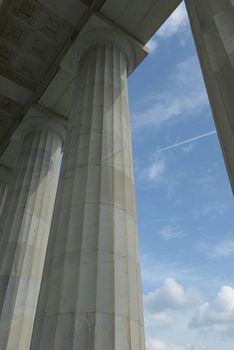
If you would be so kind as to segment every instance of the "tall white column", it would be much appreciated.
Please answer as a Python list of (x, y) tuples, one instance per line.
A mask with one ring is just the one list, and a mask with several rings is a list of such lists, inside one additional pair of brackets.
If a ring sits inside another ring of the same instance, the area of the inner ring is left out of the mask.
[(25, 350), (29, 349), (44, 263), (56, 191), (61, 155), (61, 148), (65, 130), (62, 122), (56, 118), (40, 116), (29, 117), (22, 123), (21, 132), (23, 139), (18, 161), (15, 170), (14, 180), (1, 217), (0, 246), (0, 350)]
[(12, 174), (12, 170), (0, 164), (0, 215), (1, 215), (6, 199), (9, 188), (10, 182), (11, 184)]
[(234, 192), (234, 0), (185, 0), (189, 16), (194, 38), (197, 48), (199, 58), (211, 105), (218, 133), (222, 148), (228, 171), (233, 190)]
[[(127, 57), (127, 51), (131, 53), (130, 45), (122, 39), (117, 40), (115, 32), (105, 33), (100, 38), (96, 32), (91, 34), (93, 41), (81, 56), (79, 64), (73, 111), (67, 139), (64, 149), (64, 157), (48, 249), (31, 346), (31, 350), (145, 350), (142, 301), (135, 205), (135, 201), (128, 99), (127, 76), (127, 66), (131, 63)], [(121, 46), (121, 40), (125, 43)]]

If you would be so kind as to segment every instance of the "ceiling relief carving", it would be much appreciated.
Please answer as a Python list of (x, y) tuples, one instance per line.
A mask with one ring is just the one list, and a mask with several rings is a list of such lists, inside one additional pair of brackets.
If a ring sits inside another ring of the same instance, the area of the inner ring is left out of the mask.
[(27, 0), (22, 0), (16, 1), (14, 0), (12, 6), (12, 12), (18, 17), (32, 25), (35, 21), (40, 11), (40, 5), (35, 2)]
[[(62, 80), (56, 80), (63, 69), (60, 64), (68, 52), (77, 36), (105, 0), (67, 0), (0, 0), (0, 92), (5, 98), (9, 98), (8, 103), (15, 106), (9, 114), (0, 107), (0, 155), (1, 159), (11, 144), (11, 140), (17, 128), (32, 104), (39, 103), (44, 98), (45, 107), (52, 111), (61, 114), (69, 112), (72, 93), (74, 76), (66, 68)], [(94, 5), (89, 7), (90, 3)]]
[[(20, 87), (25, 88), (33, 93), (39, 85), (52, 65), (56, 57), (71, 35), (74, 29), (70, 24), (45, 7), (35, 0), (5, 0), (1, 6), (0, 19), (0, 75), (16, 83)], [(2, 141), (14, 126), (22, 115), (24, 109), (23, 105), (13, 100), (10, 93), (9, 97), (4, 96), (4, 86), (1, 86), (0, 101), (0, 140)]]
[(35, 1), (29, 0), (8, 0), (3, 7), (0, 16), (0, 74), (33, 91), (35, 90), (60, 50), (66, 42), (73, 29), (72, 26)]
[(18, 103), (7, 97), (0, 94), (0, 113), (4, 113), (9, 115), (17, 112), (21, 105)]

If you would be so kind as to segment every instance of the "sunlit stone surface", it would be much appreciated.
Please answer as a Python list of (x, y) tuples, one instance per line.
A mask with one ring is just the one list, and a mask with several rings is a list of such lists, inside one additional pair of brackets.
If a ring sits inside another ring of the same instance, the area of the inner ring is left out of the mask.
[(87, 48), (80, 59), (78, 72), (73, 111), (67, 139), (64, 150), (64, 158), (52, 228), (33, 336), (31, 350), (89, 350), (118, 350), (145, 350), (143, 323), (143, 315), (135, 205), (131, 142), (128, 102), (127, 75), (127, 65), (130, 64), (125, 55), (111, 39), (115, 32), (105, 35), (105, 39), (98, 39)]
[(234, 96), (234, 4), (234, 0), (185, 0), (197, 48), (203, 74), (207, 89), (218, 133), (226, 163), (232, 187), (234, 192)]
[(10, 184), (11, 184), (12, 176), (12, 171), (8, 168), (4, 166), (0, 165), (0, 216), (3, 209), (6, 199)]
[[(6, 202), (6, 187), (1, 180), (0, 168), (0, 211), (2, 211), (0, 233), (0, 350), (82, 350), (145, 350), (136, 223), (135, 204), (127, 89), (127, 73), (136, 68), (146, 56), (144, 46), (181, 1), (177, 0), (131, 1), (103, 0), (0, 0), (0, 164), (6, 164), (11, 168), (17, 149), (13, 136), (18, 127), (27, 132), (23, 133), (23, 143), (17, 165), (12, 190)], [(231, 182), (234, 189), (234, 105), (233, 101), (234, 81), (234, 0), (185, 0), (216, 124)], [(69, 118), (72, 105), (72, 110), (52, 228), (32, 343), (30, 344), (50, 226), (60, 163), (60, 154), (64, 128), (53, 116), (58, 115)], [(30, 126), (25, 118), (35, 102), (39, 110), (48, 111), (46, 119)], [(82, 41), (75, 60), (70, 60), (70, 49)], [(103, 37), (97, 34), (100, 28), (104, 28)], [(85, 36), (88, 31), (92, 32), (91, 39)]]
[(22, 134), (23, 140), (21, 150), (15, 171), (15, 177), (9, 195), (8, 200), (1, 217), (0, 248), (0, 350), (25, 350), (29, 349), (40, 285), (52, 215), (55, 197), (61, 154), (62, 138), (65, 130), (59, 121), (38, 116), (30, 118), (22, 124)]

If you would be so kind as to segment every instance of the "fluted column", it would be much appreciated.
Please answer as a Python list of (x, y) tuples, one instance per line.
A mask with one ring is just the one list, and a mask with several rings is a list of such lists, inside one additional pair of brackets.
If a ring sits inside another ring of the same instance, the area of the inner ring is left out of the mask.
[(4, 206), (11, 181), (12, 177), (12, 170), (0, 164), (0, 216)]
[(218, 133), (222, 148), (228, 171), (233, 190), (234, 192), (234, 97), (234, 5), (234, 0), (185, 0), (189, 16), (194, 38), (196, 44), (201, 66), (209, 97)]
[(25, 350), (29, 349), (41, 280), (49, 233), (55, 197), (60, 164), (62, 140), (64, 136), (65, 130), (62, 122), (56, 118), (41, 116), (38, 111), (39, 115), (28, 117), (22, 124), (20, 133), (23, 139), (18, 161), (15, 170), (14, 180), (7, 200), (8, 202), (3, 211), (1, 218), (0, 263), (0, 350)]
[(115, 33), (98, 37), (96, 32), (92, 34), (94, 40), (81, 56), (79, 64), (73, 110), (67, 140), (65, 144), (63, 164), (51, 233), (31, 346), (30, 350), (145, 350), (140, 272), (136, 221), (130, 126), (128, 102), (127, 69), (130, 64), (125, 48), (131, 52), (130, 47), (127, 42), (122, 46)]

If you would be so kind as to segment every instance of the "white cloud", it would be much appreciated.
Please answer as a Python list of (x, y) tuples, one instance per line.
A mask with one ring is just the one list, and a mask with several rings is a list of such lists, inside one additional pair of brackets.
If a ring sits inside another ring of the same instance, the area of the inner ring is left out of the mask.
[(147, 341), (147, 342), (146, 346), (147, 350), (192, 350), (192, 348), (191, 347), (178, 345), (166, 342), (165, 341), (155, 337), (152, 338)]
[(153, 153), (150, 158), (147, 165), (143, 169), (143, 165), (138, 168), (137, 177), (140, 183), (151, 188), (160, 188), (168, 198), (172, 198), (176, 193), (176, 189), (182, 178), (184, 174), (176, 169), (172, 171), (168, 172), (167, 169), (167, 162), (166, 158), (161, 155)]
[(159, 127), (169, 122), (172, 123), (177, 122), (192, 115), (196, 112), (201, 111), (208, 103), (207, 95), (202, 80), (199, 65), (197, 61), (197, 57), (192, 56), (177, 64), (171, 74), (167, 82), (166, 86), (162, 87), (160, 92), (152, 96), (149, 107), (144, 110), (140, 113), (135, 114), (133, 121), (133, 126), (137, 128), (138, 127), (152, 126)]
[(227, 240), (225, 241), (224, 241), (219, 244), (214, 248), (213, 253), (214, 256), (218, 256), (223, 257), (227, 256), (234, 255), (234, 240)]
[(184, 345), (180, 345), (172, 343), (160, 338), (156, 337), (151, 337), (146, 343), (146, 349), (149, 350), (203, 350), (207, 349), (205, 347), (196, 345), (196, 346), (188, 344)]
[(186, 288), (180, 284), (173, 278), (166, 278), (161, 287), (152, 292), (144, 296), (145, 312), (145, 321), (147, 350), (205, 350), (212, 349), (216, 350), (220, 349), (220, 343), (225, 340), (225, 344), (222, 348), (226, 350), (231, 349), (234, 335), (234, 288), (227, 286), (223, 286), (217, 294), (213, 301), (204, 301), (203, 297), (197, 288)]
[(195, 147), (193, 143), (189, 143), (189, 144), (182, 147), (182, 150), (183, 152), (188, 154), (192, 152), (190, 151), (193, 151)]
[(146, 45), (150, 53), (153, 53), (156, 49), (158, 47), (158, 43), (156, 38), (154, 35), (148, 42)]
[(191, 115), (194, 110), (199, 107), (203, 104), (203, 96), (195, 91), (187, 95), (183, 95), (177, 92), (177, 95), (173, 95), (169, 92), (164, 94), (163, 93), (155, 97), (155, 104), (143, 112), (140, 117), (142, 119), (136, 121), (136, 126), (145, 126), (151, 124), (151, 125), (160, 126), (166, 122), (177, 119), (183, 115), (183, 117), (186, 116)]
[(205, 255), (210, 258), (220, 258), (229, 257), (234, 255), (234, 240), (225, 240), (215, 245), (205, 242), (199, 242), (197, 245), (197, 250), (201, 253)]
[[(136, 175), (137, 181), (140, 185), (148, 188), (157, 189), (166, 197), (172, 199), (174, 206), (179, 205), (181, 199), (178, 195), (177, 190), (182, 183), (187, 178), (187, 173), (178, 168), (175, 162), (174, 158), (171, 157), (158, 152), (156, 151), (151, 154), (148, 159), (141, 160), (141, 165), (139, 161), (136, 171)], [(182, 233), (174, 227), (173, 231), (171, 230), (171, 236), (169, 232), (161, 233), (161, 237), (166, 239), (168, 236), (168, 239), (173, 238), (178, 238)], [(169, 228), (164, 229), (169, 231)], [(167, 219), (168, 225), (170, 223)], [(155, 218), (155, 212), (154, 215)]]
[(166, 310), (170, 309), (175, 310), (185, 309), (201, 303), (202, 299), (201, 293), (195, 288), (191, 288), (185, 289), (173, 278), (169, 278), (171, 277), (165, 279), (162, 286), (152, 292), (149, 292), (144, 298), (144, 303), (147, 314), (152, 314)]
[(229, 286), (223, 286), (215, 299), (211, 304), (207, 302), (198, 307), (196, 314), (195, 314), (188, 325), (192, 328), (212, 328), (214, 330), (223, 332), (224, 330), (223, 326), (233, 324), (234, 326), (234, 289)]
[(234, 290), (232, 287), (228, 286), (223, 286), (218, 294), (218, 295), (215, 301), (214, 302), (214, 309), (218, 312), (231, 312), (233, 315), (234, 317)]
[(145, 168), (140, 176), (143, 181), (149, 182), (160, 183), (162, 182), (164, 178), (164, 174), (166, 169), (166, 165), (165, 160), (161, 158), (157, 158), (152, 160), (150, 165), (146, 168)]
[(199, 218), (202, 216), (212, 216), (210, 215), (217, 216), (222, 216), (225, 214), (229, 207), (228, 206), (226, 203), (216, 202), (218, 201), (212, 201), (214, 202), (209, 202), (202, 205), (202, 207), (197, 210), (194, 211), (194, 216), (195, 218)]
[[(167, 20), (156, 33), (148, 42), (146, 45), (149, 50), (150, 53), (153, 53), (159, 45), (159, 41), (173, 36), (182, 33), (184, 33), (187, 28), (189, 23), (186, 8), (183, 2), (182, 2)], [(185, 46), (186, 42), (185, 38), (181, 38), (180, 40), (181, 46)]]
[(145, 316), (145, 324), (147, 328), (152, 330), (155, 329), (157, 330), (162, 329), (171, 328), (174, 323), (174, 318), (169, 315), (165, 313), (157, 313), (153, 314), (147, 313)]
[(168, 240), (181, 238), (185, 236), (184, 232), (176, 228), (171, 225), (165, 225), (159, 232), (159, 236), (160, 234), (161, 238), (168, 241)]
[(172, 36), (180, 32), (183, 32), (188, 25), (189, 24), (188, 17), (186, 9), (184, 2), (182, 2), (172, 14), (164, 24), (159, 30), (156, 34), (161, 38), (167, 38)]
[(216, 183), (216, 179), (214, 175), (212, 174), (205, 174), (205, 175), (201, 177), (196, 180), (197, 184), (199, 184), (201, 188), (205, 192), (210, 192), (211, 194), (211, 191), (215, 190)]

